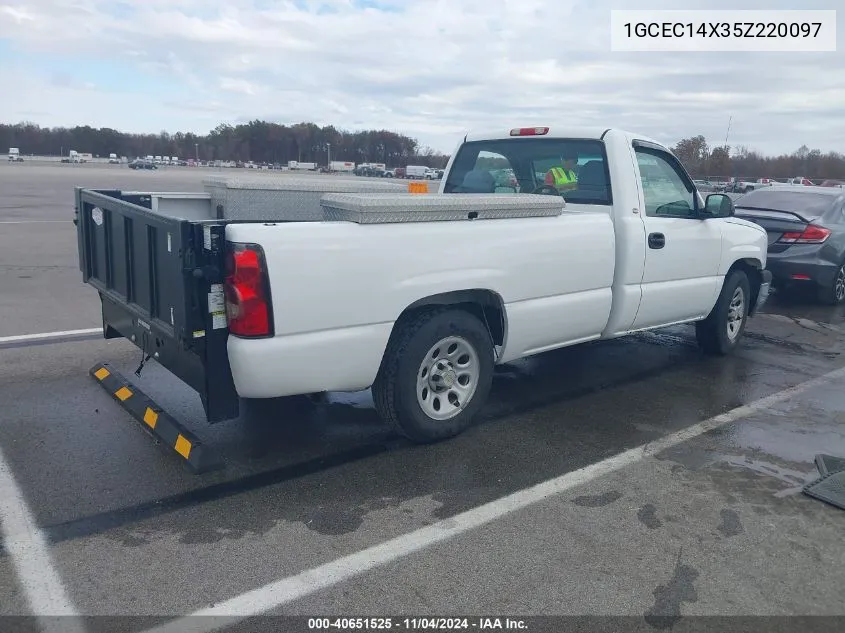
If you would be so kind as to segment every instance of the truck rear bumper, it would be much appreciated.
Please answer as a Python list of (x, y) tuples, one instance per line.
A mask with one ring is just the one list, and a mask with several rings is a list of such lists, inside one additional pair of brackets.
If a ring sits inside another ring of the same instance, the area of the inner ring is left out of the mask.
[(292, 335), (282, 335), (267, 339), (243, 339), (230, 335), (227, 342), (229, 362), (236, 390), (240, 397), (260, 399), (330, 391), (358, 391), (370, 387), (374, 381), (393, 327), (392, 323), (370, 325)]

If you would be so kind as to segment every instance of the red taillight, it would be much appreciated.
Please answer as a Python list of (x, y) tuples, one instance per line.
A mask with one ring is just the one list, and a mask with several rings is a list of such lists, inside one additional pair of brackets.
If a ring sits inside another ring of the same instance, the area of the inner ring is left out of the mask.
[(779, 243), (796, 244), (823, 243), (832, 233), (829, 229), (813, 225), (808, 225), (803, 232), (784, 232), (778, 241)]
[(231, 334), (248, 337), (272, 336), (271, 317), (271, 308), (262, 253), (258, 245), (232, 244), (232, 250), (227, 255), (227, 273), (224, 287), (228, 327)]
[(544, 135), (549, 132), (549, 127), (533, 127), (531, 128), (516, 128), (510, 130), (510, 136), (531, 136)]

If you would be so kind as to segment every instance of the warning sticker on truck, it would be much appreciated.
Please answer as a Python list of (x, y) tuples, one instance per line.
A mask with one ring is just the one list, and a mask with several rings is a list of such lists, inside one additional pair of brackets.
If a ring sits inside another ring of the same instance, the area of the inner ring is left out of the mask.
[(212, 239), (211, 228), (208, 224), (203, 227), (203, 245), (205, 250), (211, 250), (212, 243)]
[(223, 286), (222, 284), (212, 284), (208, 296), (208, 312), (212, 314), (222, 312), (225, 314), (225, 304)]
[(212, 328), (216, 330), (217, 329), (222, 329), (227, 327), (227, 321), (225, 312), (217, 312), (212, 314)]

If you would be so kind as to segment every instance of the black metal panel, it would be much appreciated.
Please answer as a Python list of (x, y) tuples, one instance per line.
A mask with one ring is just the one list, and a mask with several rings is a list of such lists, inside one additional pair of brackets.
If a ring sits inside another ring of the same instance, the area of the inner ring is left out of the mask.
[(109, 212), (107, 216), (107, 244), (109, 253), (107, 257), (109, 262), (110, 280), (110, 288), (126, 299), (128, 294), (127, 261), (127, 248), (125, 228), (125, 216)]
[(127, 302), (131, 303), (135, 301), (135, 292), (136, 284), (134, 272), (134, 236), (133, 232), (134, 226), (132, 219), (124, 216), (123, 221), (123, 238), (125, 246), (125, 252), (123, 260), (123, 265), (125, 269), (126, 285), (126, 298)]
[[(212, 285), (222, 284), (225, 252), (225, 221), (210, 226), (211, 248), (204, 248), (204, 227), (212, 222), (194, 222), (155, 213), (143, 206), (149, 197), (141, 193), (125, 200), (119, 191), (77, 190), (77, 230), (83, 279), (98, 290), (101, 296), (104, 330), (106, 337), (118, 334), (133, 341), (141, 350), (138, 358), (149, 355), (199, 393), (210, 422), (238, 417), (239, 401), (232, 378), (226, 348), (228, 332), (224, 322), (216, 324), (207, 304)], [(95, 222), (92, 215), (96, 207), (102, 211), (102, 220)]]
[[(237, 417), (239, 410), (239, 400), (232, 377), (227, 351), (228, 328), (219, 326), (215, 328), (214, 318), (208, 307), (208, 294), (215, 285), (222, 284), (224, 280), (226, 248), (225, 237), (225, 225), (213, 225), (209, 227), (210, 237), (210, 249), (198, 249), (194, 252), (199, 256), (194, 262), (194, 278), (203, 282), (194, 287), (200, 288), (200, 293), (196, 298), (196, 310), (205, 323), (205, 332), (202, 343), (206, 369), (203, 402), (208, 419), (211, 423)], [(203, 225), (194, 225), (194, 243), (203, 244)]]
[(192, 388), (201, 393), (205, 390), (205, 370), (202, 356), (187, 352), (181, 343), (173, 338), (168, 330), (158, 320), (146, 319), (129, 306), (104, 295), (102, 305), (103, 317), (106, 323), (135, 344), (141, 350), (138, 355), (139, 365), (143, 355), (149, 355)]

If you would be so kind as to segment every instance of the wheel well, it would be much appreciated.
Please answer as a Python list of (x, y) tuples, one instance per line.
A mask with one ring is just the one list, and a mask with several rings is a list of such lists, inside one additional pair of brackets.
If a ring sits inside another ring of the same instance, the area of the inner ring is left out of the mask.
[(762, 266), (761, 262), (753, 258), (746, 258), (735, 261), (731, 266), (726, 276), (735, 270), (741, 270), (746, 273), (748, 278), (751, 292), (750, 303), (750, 309), (749, 314), (753, 314), (753, 309), (756, 304), (759, 293), (762, 280), (761, 270)]
[(504, 345), (507, 327), (504, 303), (500, 295), (490, 290), (484, 289), (468, 289), (437, 294), (423, 298), (411, 304), (402, 312), (394, 325), (391, 337), (396, 331), (398, 325), (415, 316), (421, 312), (432, 308), (446, 306), (467, 311), (475, 316), (485, 324), (489, 331), (495, 345), (500, 346)]

